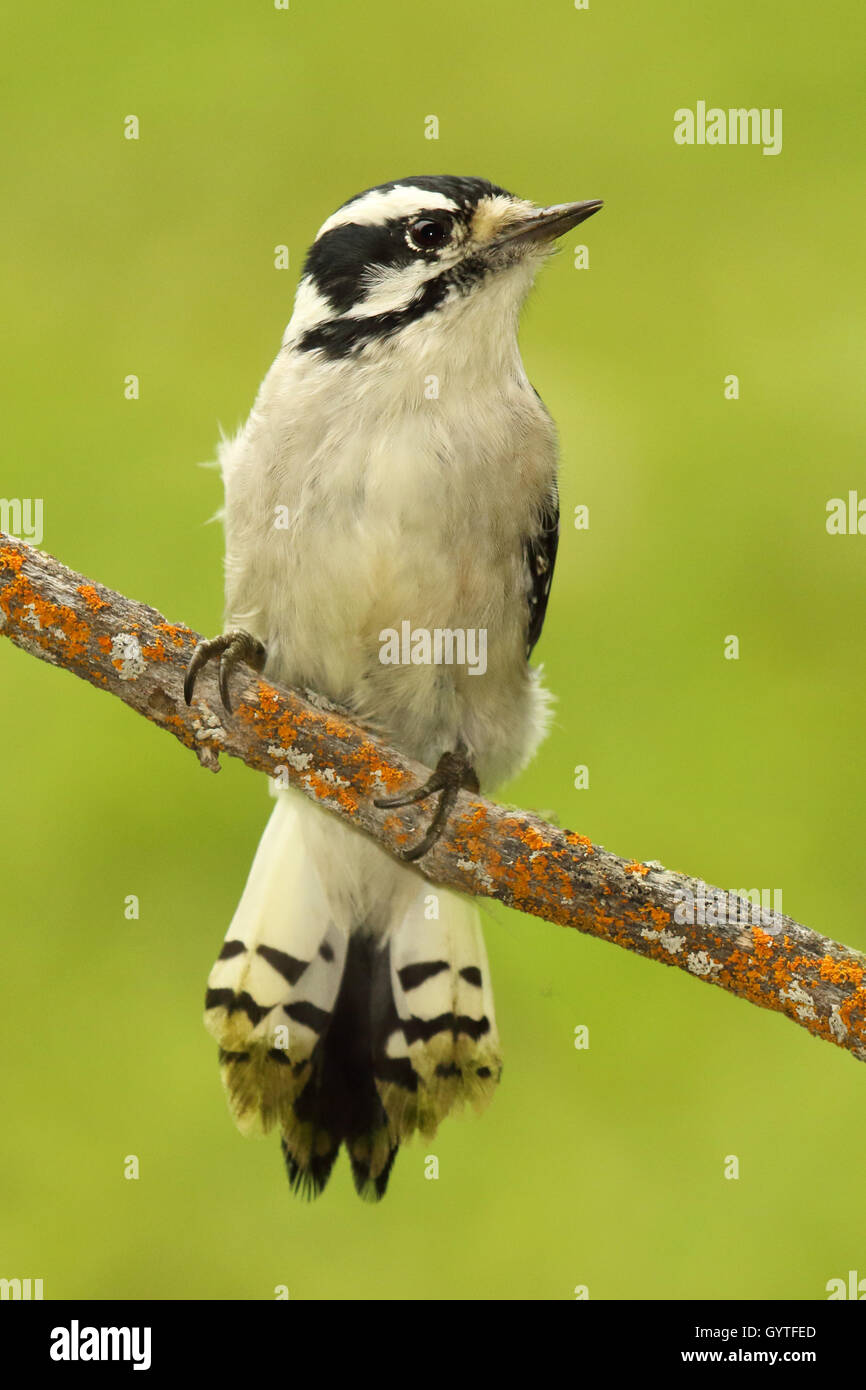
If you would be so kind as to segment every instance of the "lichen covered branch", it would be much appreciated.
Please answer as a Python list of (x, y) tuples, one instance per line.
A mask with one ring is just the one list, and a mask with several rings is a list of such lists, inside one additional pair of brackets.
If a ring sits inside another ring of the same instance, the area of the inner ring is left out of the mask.
[[(866, 957), (793, 921), (658, 864), (623, 860), (580, 835), (554, 826), (533, 815), (462, 792), (443, 836), (418, 867), (433, 882), (497, 900), (548, 921), (573, 928), (687, 972), (762, 1007), (781, 1012), (814, 1034), (866, 1061)], [(410, 806), (398, 812), (376, 809), (373, 798), (419, 784), (429, 773), (359, 727), (327, 701), (270, 683), (241, 667), (232, 679), (236, 714), (223, 711), (212, 666), (201, 674), (191, 708), (183, 702), (183, 676), (200, 635), (150, 608), (83, 577), (21, 541), (0, 534), (0, 633), (21, 649), (106, 690), (173, 735), (215, 772), (222, 753), (295, 787), (396, 854), (422, 835), (430, 810)]]

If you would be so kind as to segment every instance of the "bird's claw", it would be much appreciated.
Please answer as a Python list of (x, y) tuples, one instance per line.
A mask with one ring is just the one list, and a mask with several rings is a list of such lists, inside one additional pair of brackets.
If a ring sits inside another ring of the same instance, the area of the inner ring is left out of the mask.
[(420, 859), (433, 847), (440, 837), (460, 791), (464, 789), (477, 793), (480, 789), (478, 778), (462, 746), (442, 756), (427, 782), (413, 791), (392, 797), (374, 799), (374, 805), (381, 809), (396, 809), (418, 803), (438, 792), (442, 793), (436, 812), (422, 840), (412, 848), (402, 851), (402, 859), (411, 862)]
[(233, 630), (212, 639), (201, 641), (192, 656), (185, 675), (183, 691), (186, 705), (191, 703), (198, 675), (210, 660), (217, 658), (219, 662), (219, 688), (223, 706), (228, 713), (233, 713), (229, 689), (229, 678), (237, 665), (243, 661), (257, 671), (262, 671), (266, 657), (264, 645), (245, 630)]

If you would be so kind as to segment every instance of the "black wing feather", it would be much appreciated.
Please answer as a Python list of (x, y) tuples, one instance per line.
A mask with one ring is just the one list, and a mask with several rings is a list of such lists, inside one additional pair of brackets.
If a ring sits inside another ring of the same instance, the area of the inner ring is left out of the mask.
[(559, 539), (559, 503), (558, 492), (554, 486), (552, 498), (542, 513), (538, 531), (524, 542), (524, 553), (528, 574), (528, 593), (527, 660), (541, 635), (547, 609)]

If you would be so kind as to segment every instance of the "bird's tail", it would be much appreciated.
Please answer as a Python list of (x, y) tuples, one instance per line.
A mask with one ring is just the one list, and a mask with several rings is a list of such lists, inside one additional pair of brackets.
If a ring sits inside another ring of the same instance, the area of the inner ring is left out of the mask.
[(281, 793), (259, 846), (242, 898), (208, 982), (205, 1023), (219, 1044), (221, 1068), (231, 1110), (242, 1133), (265, 1132), (278, 1125), (291, 1187), (310, 1197), (324, 1188), (342, 1143), (347, 1147), (357, 1192), (376, 1201), (384, 1194), (398, 1147), (416, 1131), (431, 1137), (442, 1119), (468, 1100), (479, 1111), (489, 1102), (501, 1072), (491, 984), (477, 907), (471, 900), (428, 883), (372, 846), (366, 848), (384, 856), (382, 881), (401, 883), (391, 908), (349, 925), (327, 886), (327, 864), (310, 847), (321, 842), (321, 810), (296, 793)]

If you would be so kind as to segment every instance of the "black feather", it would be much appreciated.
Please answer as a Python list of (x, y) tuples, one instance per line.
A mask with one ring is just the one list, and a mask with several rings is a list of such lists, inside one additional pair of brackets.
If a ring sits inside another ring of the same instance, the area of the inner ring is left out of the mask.
[(542, 513), (539, 528), (533, 536), (527, 538), (524, 547), (525, 560), (528, 572), (529, 587), (528, 591), (527, 658), (530, 656), (541, 634), (545, 618), (553, 576), (559, 537), (559, 502), (558, 493), (554, 487), (553, 496)]
[(339, 994), (329, 1023), (313, 1051), (309, 1080), (293, 1106), (298, 1122), (313, 1129), (310, 1160), (303, 1166), (283, 1141), (283, 1152), (292, 1189), (310, 1198), (319, 1194), (327, 1182), (342, 1143), (349, 1148), (355, 1186), (361, 1195), (377, 1200), (384, 1194), (398, 1146), (392, 1145), (383, 1171), (371, 1178), (369, 1163), (351, 1151), (356, 1145), (363, 1149), (387, 1128), (387, 1118), (375, 1084), (374, 1061), (382, 1045), (382, 1033), (394, 1009), (390, 978), (390, 954), (368, 933), (356, 932), (350, 937)]

